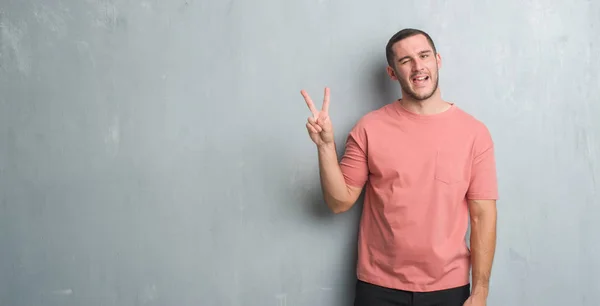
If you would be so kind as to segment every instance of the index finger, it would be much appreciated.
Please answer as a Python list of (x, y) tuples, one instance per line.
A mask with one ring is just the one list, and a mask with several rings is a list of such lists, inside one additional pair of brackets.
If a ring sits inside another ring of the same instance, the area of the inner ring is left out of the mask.
[(328, 113), (329, 108), (330, 96), (330, 90), (327, 86), (324, 91), (324, 98), (322, 107), (322, 111), (326, 113)]
[(302, 94), (305, 100), (307, 105), (315, 118), (318, 114), (318, 110), (315, 108), (314, 104), (308, 94), (305, 90), (301, 90), (301, 94)]

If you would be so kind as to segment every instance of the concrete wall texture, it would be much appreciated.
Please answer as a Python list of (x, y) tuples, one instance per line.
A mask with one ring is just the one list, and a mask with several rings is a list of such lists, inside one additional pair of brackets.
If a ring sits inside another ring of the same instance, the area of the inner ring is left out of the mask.
[(443, 58), (440, 85), (444, 96), (486, 123), (495, 139), (500, 187), (498, 241), (489, 305), (599, 305), (600, 297), (600, 205), (600, 17), (600, 2), (583, 0), (432, 1), (352, 0), (263, 1), (141, 0), (1, 0), (0, 13), (0, 305), (104, 305), (311, 306), (352, 305), (357, 226), (361, 203), (345, 214), (333, 215), (327, 210), (320, 193), (317, 154), (304, 125), (309, 112), (299, 92), (303, 87), (319, 102), (325, 85), (331, 87), (331, 114), (340, 150), (350, 128), (362, 115), (399, 97), (399, 86), (385, 75), (384, 45), (392, 34), (404, 27), (421, 28), (431, 33)]

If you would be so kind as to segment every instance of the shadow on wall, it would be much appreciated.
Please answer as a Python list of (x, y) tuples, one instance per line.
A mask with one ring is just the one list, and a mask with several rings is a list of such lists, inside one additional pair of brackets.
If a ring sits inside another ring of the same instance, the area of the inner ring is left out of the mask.
[(385, 61), (375, 60), (369, 71), (371, 77), (369, 85), (373, 92), (374, 101), (378, 102), (373, 106), (378, 108), (390, 103), (395, 100), (399, 99), (401, 96), (399, 92), (400, 86), (398, 82), (391, 79), (387, 73), (387, 62)]

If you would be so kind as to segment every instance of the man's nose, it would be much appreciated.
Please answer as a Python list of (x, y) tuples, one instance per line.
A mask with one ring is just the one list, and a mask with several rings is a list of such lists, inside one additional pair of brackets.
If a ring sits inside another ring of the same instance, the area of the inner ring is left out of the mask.
[(413, 65), (412, 66), (414, 72), (419, 71), (423, 69), (423, 65), (421, 61), (418, 59), (413, 61)]

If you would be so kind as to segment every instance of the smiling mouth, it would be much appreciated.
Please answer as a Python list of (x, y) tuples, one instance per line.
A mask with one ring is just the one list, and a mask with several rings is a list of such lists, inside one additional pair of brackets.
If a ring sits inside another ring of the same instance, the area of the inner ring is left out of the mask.
[(421, 75), (419, 76), (413, 77), (412, 80), (413, 83), (418, 86), (418, 85), (422, 85), (426, 83), (430, 78), (430, 77), (425, 75)]

